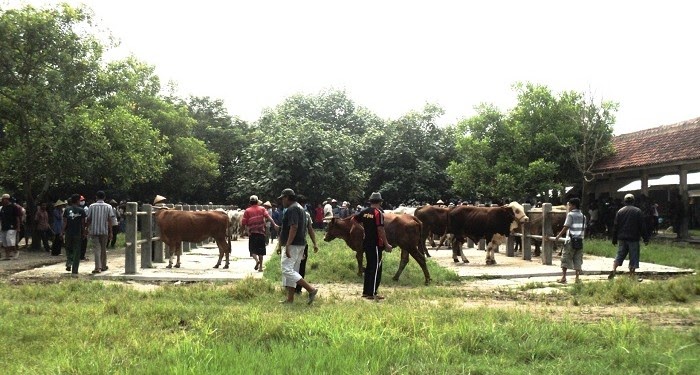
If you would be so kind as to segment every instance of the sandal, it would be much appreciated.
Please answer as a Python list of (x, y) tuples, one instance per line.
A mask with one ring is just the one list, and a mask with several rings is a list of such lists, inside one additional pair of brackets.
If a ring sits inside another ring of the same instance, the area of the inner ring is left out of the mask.
[(555, 282), (562, 284), (567, 284), (567, 280), (565, 279), (560, 279)]

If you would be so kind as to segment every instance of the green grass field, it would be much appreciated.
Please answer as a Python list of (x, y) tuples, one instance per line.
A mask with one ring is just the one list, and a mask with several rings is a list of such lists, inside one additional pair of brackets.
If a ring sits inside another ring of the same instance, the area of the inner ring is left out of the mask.
[[(657, 325), (642, 319), (648, 315), (698, 322), (700, 286), (697, 275), (637, 284), (627, 278), (573, 285), (550, 297), (525, 298), (522, 291), (485, 293), (472, 291), (452, 273), (428, 262), (434, 284), (425, 288), (421, 270), (412, 259), (398, 283), (390, 280), (398, 264), (398, 251), (387, 255), (383, 285), (393, 289), (388, 299), (379, 303), (325, 293), (312, 307), (305, 304), (305, 295), (292, 306), (277, 303), (284, 296), (279, 286), (279, 258), (270, 259), (262, 279), (248, 279), (235, 283), (165, 284), (146, 293), (123, 284), (110, 284), (84, 279), (15, 284), (6, 280), (0, 283), (0, 363), (7, 374), (341, 374), (700, 374), (700, 330), (699, 326)], [(309, 257), (309, 278), (315, 283), (361, 284), (352, 252), (338, 241), (322, 243), (320, 252)], [(643, 261), (670, 252), (669, 262), (699, 264), (698, 249), (652, 245), (643, 250)], [(586, 246), (594, 252), (611, 247), (601, 242), (599, 250), (591, 240)], [(585, 306), (605, 309), (603, 314), (591, 315)], [(489, 301), (506, 303), (489, 306)]]

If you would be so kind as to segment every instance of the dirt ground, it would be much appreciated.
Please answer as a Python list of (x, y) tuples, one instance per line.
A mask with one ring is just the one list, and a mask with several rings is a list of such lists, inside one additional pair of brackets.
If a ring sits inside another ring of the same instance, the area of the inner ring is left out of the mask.
[[(440, 286), (440, 288), (454, 289), (458, 297), (421, 300), (421, 303), (430, 304), (437, 306), (445, 303), (466, 308), (478, 308), (482, 307), (507, 309), (545, 315), (555, 321), (570, 319), (584, 323), (598, 322), (607, 319), (635, 319), (651, 326), (684, 329), (700, 325), (700, 302), (693, 303), (644, 306), (626, 304), (590, 306), (576, 306), (561, 291), (561, 287), (552, 287), (545, 282), (543, 287), (525, 290), (509, 287), (498, 283), (478, 281), (464, 281), (458, 285)], [(65, 262), (65, 256), (52, 256), (46, 252), (21, 249), (19, 258), (8, 261), (0, 261), (0, 282), (7, 282), (12, 284), (27, 283), (57, 283), (66, 279), (63, 277), (12, 278), (13, 274), (22, 271)], [(377, 303), (361, 299), (361, 284), (319, 284), (321, 299), (362, 303)], [(119, 283), (143, 292), (153, 291), (165, 284), (173, 284), (170, 282), (104, 281), (106, 283)], [(381, 292), (387, 299), (396, 298), (403, 298), (400, 287), (382, 287)], [(584, 279), (584, 282), (599, 282), (600, 276)], [(124, 250), (109, 250), (114, 254)], [(89, 259), (85, 267), (93, 266)]]

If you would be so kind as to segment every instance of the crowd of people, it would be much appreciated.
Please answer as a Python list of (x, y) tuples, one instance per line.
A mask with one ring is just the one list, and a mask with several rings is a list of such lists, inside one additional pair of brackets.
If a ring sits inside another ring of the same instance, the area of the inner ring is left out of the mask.
[[(116, 247), (116, 235), (123, 230), (124, 207), (113, 200), (105, 202), (106, 196), (103, 191), (98, 191), (90, 205), (81, 194), (73, 194), (67, 202), (60, 199), (52, 203), (42, 202), (38, 205), (34, 218), (34, 227), (42, 250), (53, 256), (66, 255), (66, 270), (77, 275), (80, 262), (89, 260), (87, 256), (88, 248), (92, 250), (95, 263), (94, 274), (108, 270), (106, 249)], [(2, 219), (2, 237), (0, 241), (3, 252), (1, 260), (14, 260), (19, 258), (20, 240), (24, 238), (27, 249), (31, 232), (27, 224), (27, 210), (8, 194), (3, 194), (0, 215)]]

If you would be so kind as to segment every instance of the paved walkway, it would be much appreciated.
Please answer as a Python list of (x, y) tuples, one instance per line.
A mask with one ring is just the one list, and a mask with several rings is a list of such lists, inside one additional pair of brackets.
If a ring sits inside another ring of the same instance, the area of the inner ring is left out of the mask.
[[(207, 244), (184, 254), (181, 259), (182, 268), (166, 269), (167, 263), (154, 263), (154, 268), (140, 269), (140, 255), (137, 253), (137, 273), (133, 275), (124, 275), (124, 250), (108, 250), (108, 271), (94, 275), (90, 274), (95, 265), (92, 260), (80, 263), (80, 276), (108, 280), (165, 281), (227, 281), (240, 280), (248, 277), (261, 278), (263, 273), (253, 270), (255, 263), (248, 253), (248, 239), (240, 239), (232, 242), (231, 264), (229, 269), (214, 269), (218, 256), (218, 249), (214, 243)], [(453, 262), (450, 250), (429, 250), (433, 261), (465, 278), (484, 279), (480, 282), (505, 286), (539, 281), (547, 282), (560, 275), (560, 259), (555, 254), (552, 265), (542, 265), (538, 258), (527, 262), (518, 257), (505, 257), (505, 248), (501, 245), (500, 252), (496, 254), (497, 265), (485, 266), (485, 251), (480, 251), (473, 248), (465, 248), (464, 252), (471, 263), (467, 264)], [(43, 266), (11, 274), (13, 278), (30, 278), (65, 277), (71, 274), (65, 270), (65, 257), (53, 257), (58, 263)], [(611, 269), (613, 259), (585, 254), (583, 264), (585, 279), (604, 279)], [(693, 273), (691, 269), (682, 269), (649, 263), (641, 262), (638, 272), (641, 276), (682, 274)], [(273, 245), (268, 245), (268, 256), (264, 257), (266, 263), (274, 251)], [(627, 272), (626, 263), (619, 271)], [(573, 271), (568, 272), (573, 277)]]
[[(181, 268), (167, 268), (167, 258), (165, 263), (153, 263), (153, 268), (141, 269), (140, 253), (137, 252), (137, 273), (132, 275), (125, 275), (125, 261), (124, 250), (108, 250), (108, 262), (109, 270), (92, 276), (91, 272), (94, 268), (94, 263), (88, 250), (89, 261), (81, 262), (79, 270), (80, 276), (88, 276), (97, 279), (118, 280), (155, 281), (227, 281), (244, 279), (248, 277), (262, 278), (263, 273), (254, 270), (255, 262), (249, 255), (247, 238), (231, 242), (232, 251), (230, 255), (230, 269), (222, 269), (225, 260), (222, 260), (222, 266), (217, 269), (213, 268), (218, 258), (218, 249), (215, 243), (206, 244), (182, 255), (181, 260)], [(16, 273), (11, 276), (17, 278), (29, 278), (70, 276), (70, 272), (65, 271), (65, 256), (55, 257), (60, 263), (40, 267)], [(268, 245), (268, 255), (273, 253), (274, 249), (272, 245)], [(266, 256), (263, 260), (266, 264), (270, 257)]]

